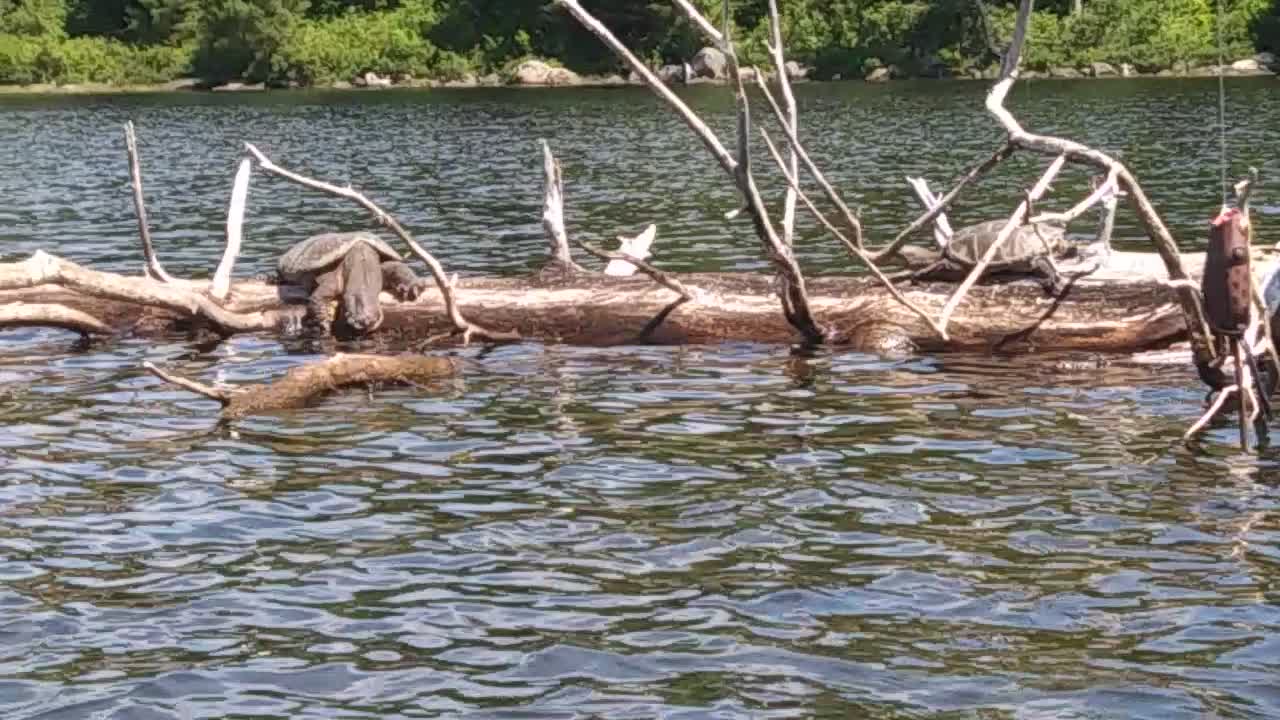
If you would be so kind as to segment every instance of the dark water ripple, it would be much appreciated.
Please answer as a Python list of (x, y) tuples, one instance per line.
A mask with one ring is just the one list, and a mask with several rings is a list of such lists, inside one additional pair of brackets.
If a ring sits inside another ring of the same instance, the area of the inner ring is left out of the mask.
[[(847, 717), (1246, 718), (1280, 716), (1280, 541), (1276, 454), (1237, 455), (1226, 427), (1193, 451), (1176, 442), (1200, 407), (1202, 389), (1185, 366), (1111, 357), (1106, 364), (951, 356), (893, 360), (838, 351), (808, 353), (767, 346), (591, 349), (529, 345), (457, 352), (465, 374), (432, 387), (342, 393), (312, 409), (215, 428), (216, 405), (157, 383), (137, 369), (145, 358), (228, 384), (268, 380), (314, 356), (267, 338), (238, 338), (208, 352), (183, 342), (124, 341), (81, 348), (57, 331), (18, 330), (0, 336), (0, 712), (6, 718)], [(220, 251), (221, 212), (240, 140), (252, 139), (283, 163), (368, 189), (460, 270), (513, 273), (535, 266), (541, 251), (538, 137), (549, 137), (565, 163), (573, 231), (603, 239), (660, 220), (659, 259), (675, 268), (760, 268), (753, 240), (716, 217), (733, 199), (692, 139), (641, 92), (556, 92), (1, 99), (0, 242), (7, 257), (47, 248), (102, 268), (138, 268), (118, 125), (128, 116), (138, 121), (156, 234), (173, 271), (205, 275)], [(996, 139), (979, 110), (982, 87), (959, 84), (803, 88), (812, 143), (862, 205), (872, 232), (887, 234), (912, 207), (899, 176), (919, 172), (944, 182)], [(1126, 154), (1190, 247), (1215, 205), (1215, 150), (1203, 131), (1212, 83), (1037, 83), (1014, 93), (1034, 126), (1076, 133)], [(278, 250), (310, 231), (364, 226), (346, 207), (255, 177), (245, 273), (266, 270)], [(1271, 84), (1235, 83), (1232, 100), (1255, 109), (1231, 129), (1240, 165), (1272, 163), (1280, 108)], [(956, 213), (970, 219), (1007, 208), (1034, 164), (1023, 160)], [(817, 273), (848, 265), (809, 228), (803, 257)], [(711, 90), (690, 99), (728, 128), (727, 102)]]

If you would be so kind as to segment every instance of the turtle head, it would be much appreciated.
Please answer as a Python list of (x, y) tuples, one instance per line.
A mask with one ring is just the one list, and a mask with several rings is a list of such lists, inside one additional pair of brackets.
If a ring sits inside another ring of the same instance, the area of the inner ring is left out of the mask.
[(904, 265), (909, 268), (914, 269), (926, 267), (936, 262), (942, 257), (939, 250), (910, 245), (905, 245), (897, 250), (895, 254), (885, 258), (887, 262)]
[(375, 287), (371, 289), (348, 286), (343, 294), (342, 304), (344, 320), (351, 329), (358, 334), (363, 334), (371, 332), (379, 327), (383, 320), (383, 314), (378, 297), (380, 288)]
[(342, 264), (343, 287), (342, 308), (345, 322), (356, 334), (364, 334), (375, 330), (383, 322), (383, 314), (379, 299), (382, 287), (382, 273), (379, 256), (373, 248), (363, 243), (349, 251)]

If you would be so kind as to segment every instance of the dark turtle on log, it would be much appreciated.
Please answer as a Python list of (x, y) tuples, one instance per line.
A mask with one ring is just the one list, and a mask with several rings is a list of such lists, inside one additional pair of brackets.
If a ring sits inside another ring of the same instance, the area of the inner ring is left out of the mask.
[[(1064, 282), (1052, 260), (1069, 256), (1076, 250), (1067, 240), (1065, 228), (1058, 224), (1038, 223), (1020, 225), (1000, 247), (984, 275), (1037, 275), (1048, 293), (1056, 296), (1062, 289)], [(1000, 219), (964, 227), (956, 231), (947, 246), (940, 251), (913, 246), (904, 246), (897, 251), (911, 271), (908, 275), (912, 280), (931, 280), (960, 281), (979, 263), (1008, 221)]]
[(374, 331), (384, 319), (378, 296), (384, 288), (401, 301), (413, 301), (427, 288), (427, 281), (418, 277), (392, 248), (375, 235), (365, 232), (320, 234), (310, 237), (291, 247), (279, 260), (277, 266), (279, 282), (302, 286), (309, 294), (308, 308), (304, 325), (309, 329), (328, 335), (334, 320), (332, 301), (340, 299), (341, 319), (356, 335)]

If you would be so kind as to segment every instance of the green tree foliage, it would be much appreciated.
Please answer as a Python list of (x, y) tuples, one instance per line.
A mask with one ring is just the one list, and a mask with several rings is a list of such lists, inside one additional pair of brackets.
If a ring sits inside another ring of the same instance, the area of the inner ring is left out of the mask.
[[(438, 77), (499, 71), (528, 56), (544, 57), (585, 72), (615, 72), (621, 66), (605, 48), (549, 0), (0, 0), (0, 82), (131, 82), (170, 78), (193, 72), (206, 79), (314, 83), (347, 80), (366, 72)], [(909, 72), (944, 66), (957, 70), (988, 65), (992, 59), (973, 0), (780, 0), (789, 57), (817, 67), (819, 75), (858, 75), (877, 65), (894, 64)], [(1093, 61), (1126, 62), (1149, 68), (1216, 60), (1217, 0), (1040, 0), (1026, 60), (1029, 67), (1081, 66)], [(704, 42), (668, 0), (584, 0), (584, 4), (652, 64), (677, 63), (690, 58)], [(1223, 0), (1222, 31), (1232, 60), (1259, 49), (1280, 52), (1280, 0)], [(746, 63), (767, 63), (767, 0), (734, 0), (729, 21)], [(1007, 38), (1017, 0), (986, 0), (995, 34)], [(694, 0), (717, 25), (723, 23), (721, 0)]]

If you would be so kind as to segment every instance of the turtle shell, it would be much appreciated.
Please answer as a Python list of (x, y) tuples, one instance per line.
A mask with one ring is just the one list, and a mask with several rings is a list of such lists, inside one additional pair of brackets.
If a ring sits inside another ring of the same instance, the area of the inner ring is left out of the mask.
[(286, 282), (300, 281), (341, 261), (354, 245), (363, 242), (375, 249), (384, 260), (402, 260), (401, 256), (380, 238), (368, 232), (354, 232), (350, 233), (331, 233), (314, 235), (294, 245), (279, 259), (277, 266), (281, 279)]
[[(989, 266), (993, 269), (1006, 269), (1019, 267), (1040, 256), (1058, 254), (1065, 243), (1065, 230), (1061, 226), (1044, 223), (1033, 225), (1020, 225), (1000, 247)], [(964, 265), (971, 267), (977, 264), (994, 242), (1009, 220), (999, 219), (964, 227), (956, 231), (945, 252), (946, 256)]]

